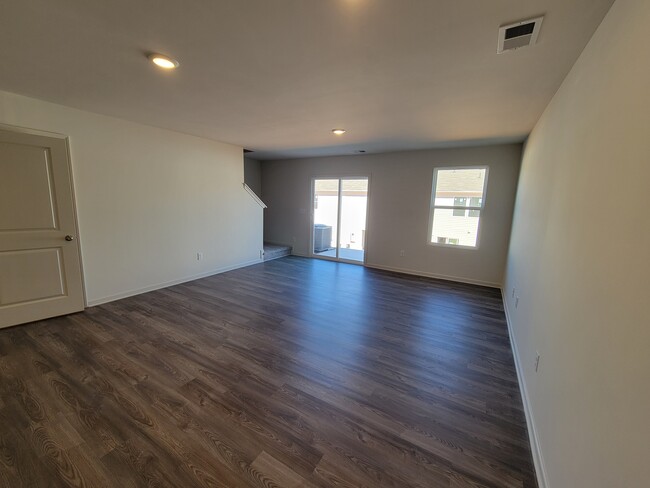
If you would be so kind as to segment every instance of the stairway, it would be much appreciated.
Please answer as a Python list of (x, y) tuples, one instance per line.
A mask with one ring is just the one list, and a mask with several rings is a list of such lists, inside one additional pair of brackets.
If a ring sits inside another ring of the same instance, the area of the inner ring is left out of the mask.
[(264, 261), (267, 261), (280, 258), (291, 255), (292, 247), (283, 245), (267, 243), (265, 242), (263, 246), (264, 248)]

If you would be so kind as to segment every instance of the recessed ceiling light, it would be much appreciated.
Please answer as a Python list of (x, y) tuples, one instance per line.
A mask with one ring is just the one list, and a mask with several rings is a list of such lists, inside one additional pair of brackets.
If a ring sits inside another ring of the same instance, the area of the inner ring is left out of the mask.
[(160, 67), (164, 69), (168, 69), (169, 70), (177, 68), (179, 65), (178, 61), (167, 56), (160, 54), (153, 53), (153, 54), (148, 55), (148, 59), (155, 64)]
[(340, 129), (341, 128), (337, 129), (333, 129), (331, 132), (336, 135), (341, 135), (347, 132), (346, 131), (345, 129)]

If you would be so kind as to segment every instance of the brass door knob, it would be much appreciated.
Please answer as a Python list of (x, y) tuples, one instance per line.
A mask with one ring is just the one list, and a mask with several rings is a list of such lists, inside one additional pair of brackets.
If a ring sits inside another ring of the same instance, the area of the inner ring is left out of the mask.
[(65, 238), (66, 241), (72, 241), (74, 240), (74, 236), (70, 235), (66, 235)]

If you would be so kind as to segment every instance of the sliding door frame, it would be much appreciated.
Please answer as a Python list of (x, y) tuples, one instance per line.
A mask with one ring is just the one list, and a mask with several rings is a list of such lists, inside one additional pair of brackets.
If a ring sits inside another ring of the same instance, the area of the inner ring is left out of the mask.
[[(309, 256), (313, 258), (365, 266), (367, 258), (368, 228), (368, 217), (370, 206), (370, 198), (371, 178), (370, 174), (366, 175), (347, 175), (343, 176), (337, 175), (320, 175), (311, 177), (310, 202), (310, 223)], [(363, 244), (363, 249), (364, 253), (362, 262), (358, 261), (340, 258), (339, 253), (341, 238), (340, 232), (341, 226), (342, 198), (342, 185), (344, 180), (357, 180), (360, 179), (366, 179), (368, 183), (367, 187), (366, 204), (365, 229), (365, 238)], [(336, 257), (324, 256), (319, 255), (314, 252), (314, 235), (315, 213), (314, 209), (315, 195), (315, 180), (338, 180), (338, 193), (336, 247)]]

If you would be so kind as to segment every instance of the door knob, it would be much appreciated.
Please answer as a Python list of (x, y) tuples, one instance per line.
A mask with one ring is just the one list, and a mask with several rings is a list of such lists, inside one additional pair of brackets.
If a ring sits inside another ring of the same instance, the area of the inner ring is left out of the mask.
[(72, 241), (74, 240), (74, 236), (70, 235), (66, 235), (65, 238), (66, 241)]

